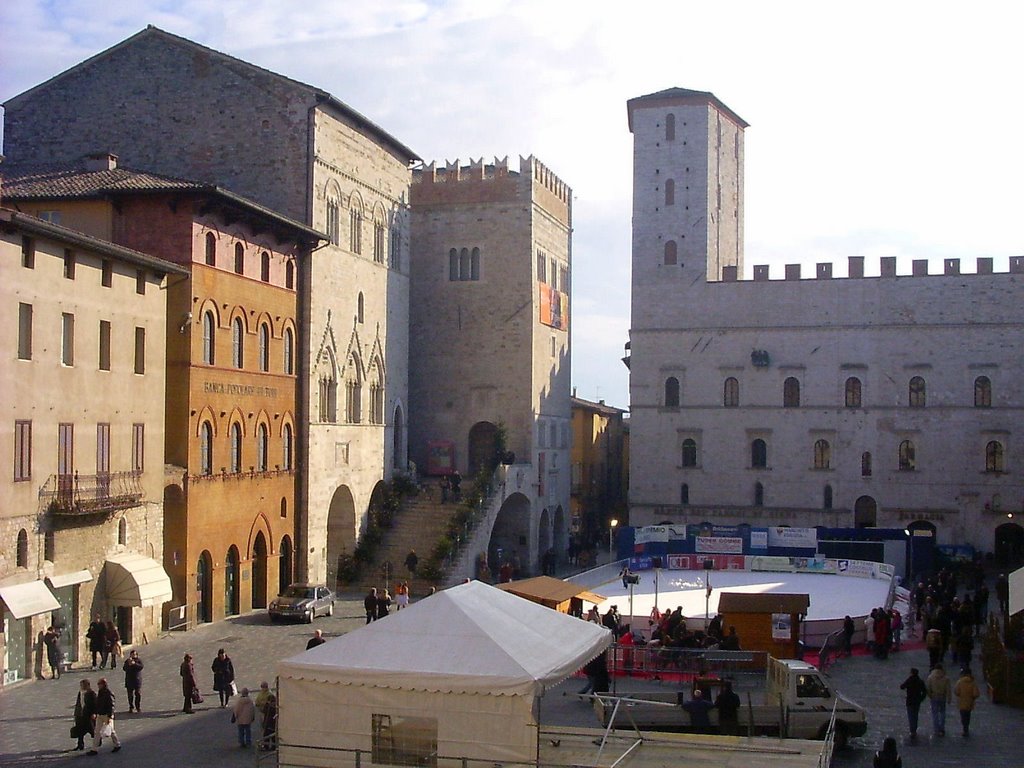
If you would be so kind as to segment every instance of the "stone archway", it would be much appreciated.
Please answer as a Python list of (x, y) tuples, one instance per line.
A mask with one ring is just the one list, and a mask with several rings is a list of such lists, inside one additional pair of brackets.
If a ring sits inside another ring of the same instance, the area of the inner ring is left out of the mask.
[(354, 498), (349, 488), (343, 485), (336, 489), (330, 504), (327, 523), (327, 585), (334, 590), (337, 586), (337, 578), (339, 557), (344, 554), (353, 554), (356, 543), (356, 518)]
[(493, 526), (488, 547), (488, 560), (493, 573), (498, 573), (502, 565), (506, 563), (519, 564), (519, 576), (531, 571), (529, 546), (530, 526), (530, 500), (522, 493), (513, 493), (504, 501)]
[(877, 503), (872, 497), (864, 495), (858, 498), (855, 503), (854, 510), (854, 523), (856, 528), (876, 527), (877, 523)]
[(997, 564), (1002, 568), (1014, 569), (1024, 563), (1024, 528), (1016, 523), (1003, 523), (996, 528), (994, 538), (994, 552)]
[(268, 582), (268, 571), (267, 547), (266, 538), (261, 530), (256, 536), (253, 547), (251, 570), (251, 608), (267, 608), (268, 600), (267, 588)]
[(467, 460), (469, 477), (474, 477), (483, 469), (490, 469), (495, 458), (497, 443), (497, 427), (493, 423), (481, 421), (473, 425), (469, 432)]

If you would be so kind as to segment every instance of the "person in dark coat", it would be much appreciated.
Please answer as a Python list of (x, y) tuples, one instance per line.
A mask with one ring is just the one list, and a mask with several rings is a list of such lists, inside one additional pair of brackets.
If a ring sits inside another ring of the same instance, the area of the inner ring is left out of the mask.
[[(114, 746), (112, 752), (116, 753), (121, 750), (121, 744), (114, 728), (114, 718), (115, 698), (113, 693), (110, 689), (105, 678), (100, 678), (97, 685), (98, 689), (96, 695), (96, 705), (94, 719), (93, 748), (86, 753), (92, 756), (98, 755), (98, 749), (104, 737), (109, 736)], [(109, 725), (109, 734), (104, 732)]]
[(383, 591), (378, 593), (376, 597), (376, 619), (383, 619), (389, 615), (389, 609), (392, 603), (392, 600), (388, 590), (384, 589)]
[(221, 708), (226, 707), (233, 693), (233, 683), (235, 676), (232, 660), (221, 647), (211, 665), (211, 669), (213, 673), (213, 687), (219, 694)]
[(49, 626), (43, 636), (43, 643), (46, 651), (47, 661), (51, 671), (52, 679), (58, 679), (60, 676), (60, 662), (59, 635), (52, 626)]
[(919, 676), (919, 670), (911, 667), (909, 677), (900, 685), (900, 689), (906, 691), (906, 706), (911, 740), (916, 740), (919, 718), (919, 712), (921, 705), (927, 697), (927, 689), (925, 683)]
[(886, 737), (883, 742), (883, 746), (881, 750), (875, 754), (873, 762), (873, 768), (902, 768), (902, 760), (898, 753), (896, 741), (894, 737)]
[(75, 705), (74, 714), (75, 725), (72, 734), (77, 740), (76, 751), (84, 750), (84, 739), (86, 735), (92, 737), (94, 733), (93, 718), (96, 707), (96, 694), (91, 686), (91, 682), (87, 679), (82, 679), (80, 683), (80, 688)]
[(411, 549), (405, 559), (404, 563), (409, 572), (413, 576), (415, 577), (419, 559), (414, 549)]
[(183, 712), (189, 714), (194, 713), (193, 706), (193, 692), (197, 691), (197, 686), (194, 667), (191, 654), (186, 653), (180, 666), (180, 675), (182, 679), (182, 692), (184, 700), (183, 708)]
[(369, 624), (377, 618), (377, 591), (375, 587), (372, 587), (364, 598), (364, 608), (366, 619), (366, 623)]
[(122, 667), (125, 674), (125, 685), (129, 707), (129, 712), (136, 711), (141, 712), (141, 702), (142, 672), (144, 665), (137, 650), (132, 649), (125, 660)]
[(693, 696), (690, 700), (681, 703), (681, 707), (689, 714), (691, 727), (698, 733), (710, 733), (710, 721), (709, 716), (710, 710), (714, 708), (714, 704), (710, 701), (704, 698), (703, 693), (700, 689), (693, 690)]
[(306, 650), (309, 650), (325, 643), (326, 643), (326, 639), (323, 638), (322, 634), (322, 630), (318, 629), (314, 631), (314, 636), (307, 641)]
[(848, 658), (852, 656), (852, 642), (855, 631), (855, 625), (851, 616), (847, 615), (844, 618), (842, 633), (843, 633), (843, 650)]
[(733, 691), (731, 682), (725, 682), (715, 702), (715, 707), (719, 712), (719, 732), (728, 735), (739, 735), (738, 713), (741, 705), (740, 697)]
[(105, 664), (108, 657), (110, 662), (110, 669), (116, 669), (116, 661), (118, 656), (122, 654), (122, 649), (121, 638), (118, 630), (112, 621), (107, 621), (105, 633), (105, 650), (103, 658)]
[(267, 699), (266, 706), (264, 711), (263, 732), (261, 744), (261, 749), (267, 751), (276, 750), (276, 734), (278, 714), (278, 710), (276, 697), (271, 693)]
[(97, 666), (97, 658), (98, 654), (102, 658), (101, 667), (106, 665), (106, 625), (98, 613), (86, 632), (86, 637), (89, 641), (89, 648), (91, 655), (91, 669), (95, 670)]

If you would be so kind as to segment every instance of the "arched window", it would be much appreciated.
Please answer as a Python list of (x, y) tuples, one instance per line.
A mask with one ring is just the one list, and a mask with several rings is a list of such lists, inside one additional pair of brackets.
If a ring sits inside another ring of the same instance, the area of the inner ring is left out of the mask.
[(280, 504), (280, 514), (281, 518), (287, 518), (288, 510), (288, 503), (286, 497), (282, 497)]
[(974, 406), (987, 408), (992, 406), (992, 395), (991, 382), (989, 378), (985, 376), (981, 376), (975, 379), (974, 388)]
[(784, 407), (799, 407), (800, 403), (800, 383), (798, 379), (794, 377), (788, 377), (784, 383)]
[(282, 468), (289, 471), (292, 469), (293, 459), (293, 435), (292, 428), (289, 424), (285, 424), (282, 431)]
[(268, 324), (264, 323), (260, 325), (259, 334), (259, 362), (260, 370), (265, 372), (269, 371), (269, 357), (270, 335)]
[(831, 457), (830, 453), (830, 445), (828, 441), (823, 439), (818, 439), (814, 445), (814, 469), (829, 469)]
[(21, 529), (17, 536), (16, 567), (23, 568), (28, 568), (28, 534), (26, 529)]
[(764, 506), (764, 487), (762, 483), (756, 481), (754, 488), (754, 506)]
[(237, 422), (232, 424), (230, 431), (230, 471), (233, 473), (239, 473), (242, 469), (242, 431), (240, 426)]
[(449, 281), (459, 281), (459, 258), (458, 249), (452, 248), (449, 252)]
[(677, 246), (676, 241), (670, 240), (665, 242), (664, 251), (664, 265), (677, 265)]
[(991, 441), (987, 443), (985, 451), (985, 466), (986, 472), (999, 473), (1004, 472), (1004, 453), (1002, 444), (997, 441)]
[(674, 179), (667, 179), (665, 182), (665, 205), (668, 206), (674, 205), (675, 191)]
[(469, 281), (471, 274), (471, 258), (469, 248), (462, 248), (460, 252), (459, 261), (459, 279), (463, 281)]
[(216, 236), (211, 232), (206, 234), (205, 243), (205, 264), (211, 266), (216, 266)]
[(215, 361), (215, 320), (212, 311), (206, 311), (203, 316), (203, 338), (202, 359), (205, 364), (213, 365)]
[(285, 285), (287, 289), (294, 289), (295, 285), (295, 266), (293, 260), (287, 260), (285, 267)]
[(767, 443), (762, 439), (759, 438), (752, 441), (751, 446), (751, 467), (756, 468), (767, 468)]
[(833, 507), (833, 490), (830, 484), (824, 487), (823, 498), (823, 508), (830, 511)]
[(678, 407), (680, 403), (680, 386), (677, 377), (670, 377), (666, 379), (664, 389), (664, 405), (667, 407)]
[(474, 247), (471, 252), (471, 259), (470, 280), (477, 281), (480, 279), (480, 250), (478, 247)]
[(348, 363), (345, 382), (346, 386), (346, 422), (351, 423), (361, 423), (361, 389), (362, 379), (358, 360), (355, 356), (351, 356)]
[(332, 244), (340, 245), (340, 205), (337, 199), (331, 198), (327, 200), (326, 213), (326, 231)]
[(241, 243), (235, 243), (234, 264), (234, 271), (238, 274), (244, 274), (244, 250)]
[(284, 373), (291, 375), (294, 373), (294, 335), (291, 328), (287, 328), (284, 333), (283, 354), (284, 359), (283, 362)]
[(264, 251), (261, 254), (261, 281), (266, 282), (270, 282), (270, 272), (271, 260), (268, 252)]
[(737, 379), (733, 377), (728, 377), (724, 383), (723, 405), (726, 407), (737, 407), (739, 400), (739, 384)]
[(256, 469), (261, 472), (266, 472), (268, 468), (268, 431), (265, 424), (260, 424), (257, 430), (257, 456)]
[(861, 477), (870, 477), (872, 474), (872, 456), (870, 452), (863, 452), (861, 459)]
[(357, 299), (357, 322), (361, 324), (364, 323), (365, 304), (364, 300), (364, 296), (362, 292), (359, 292)]
[(915, 460), (915, 448), (913, 442), (909, 440), (904, 440), (899, 445), (898, 454), (899, 470), (906, 471), (913, 471), (916, 465)]
[(909, 381), (909, 405), (912, 407), (925, 407), (926, 403), (926, 385), (925, 381), (922, 377), (916, 376)]
[(370, 385), (370, 422), (374, 424), (384, 424), (384, 386), (382, 370), (379, 361), (375, 361), (372, 365), (369, 373)]
[(682, 446), (682, 467), (697, 467), (697, 446), (696, 441), (691, 438), (683, 439)]
[(200, 428), (200, 472), (203, 476), (212, 474), (213, 460), (213, 433), (211, 424), (205, 421)]
[(118, 545), (127, 545), (127, 520), (123, 517), (119, 520), (118, 527)]
[(680, 487), (680, 505), (689, 505), (689, 489), (688, 484), (683, 483)]
[(235, 368), (243, 368), (244, 356), (244, 330), (241, 318), (235, 318), (232, 324), (232, 363)]
[(856, 377), (849, 377), (845, 383), (845, 407), (858, 408), (862, 406), (862, 385), (860, 379)]
[(665, 131), (665, 140), (671, 141), (675, 139), (675, 115), (671, 113), (666, 114)]

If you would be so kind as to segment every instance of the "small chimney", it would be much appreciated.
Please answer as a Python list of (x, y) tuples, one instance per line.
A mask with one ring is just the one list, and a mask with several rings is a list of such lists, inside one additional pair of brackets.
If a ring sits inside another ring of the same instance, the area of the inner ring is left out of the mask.
[(1024, 256), (1013, 256), (1009, 258), (1009, 273), (1018, 274), (1024, 273)]
[(960, 263), (959, 259), (944, 259), (944, 275), (960, 275)]
[(91, 172), (110, 170), (116, 169), (118, 160), (117, 156), (109, 152), (98, 152), (89, 154), (85, 156), (84, 161), (85, 170)]
[(736, 282), (738, 273), (737, 266), (733, 265), (728, 266), (724, 266), (722, 270), (722, 282)]
[(755, 265), (753, 271), (753, 277), (754, 281), (769, 281), (769, 265)]
[(831, 279), (833, 268), (831, 263), (817, 263), (817, 270), (816, 274), (818, 279)]

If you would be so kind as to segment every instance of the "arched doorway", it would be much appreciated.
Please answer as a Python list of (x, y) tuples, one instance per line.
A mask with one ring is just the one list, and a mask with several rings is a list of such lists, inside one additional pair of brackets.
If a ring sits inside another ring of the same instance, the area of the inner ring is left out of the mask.
[(228, 550), (225, 560), (225, 607), (224, 612), (226, 616), (238, 615), (239, 611), (239, 555), (237, 547), (233, 545)]
[(267, 590), (267, 543), (262, 531), (257, 534), (253, 547), (251, 583), (252, 585), (251, 602), (252, 608), (266, 608), (268, 599)]
[(392, 447), (393, 455), (393, 468), (404, 471), (408, 465), (405, 444), (404, 416), (401, 406), (396, 406), (393, 419), (393, 443)]
[(519, 576), (525, 575), (532, 570), (530, 566), (529, 538), (530, 504), (529, 499), (521, 493), (514, 493), (505, 500), (496, 518), (491, 534), (488, 549), (489, 564), (493, 573), (498, 573), (504, 563), (519, 564)]
[(558, 505), (553, 516), (553, 541), (552, 545), (556, 556), (556, 565), (563, 560), (567, 553), (567, 529), (564, 510), (561, 505)]
[(202, 551), (196, 566), (196, 623), (207, 623), (212, 621), (212, 557), (208, 551)]
[(1018, 523), (1004, 523), (995, 529), (994, 552), (997, 564), (1001, 567), (1012, 569), (1024, 564), (1024, 529)]
[(293, 549), (291, 539), (286, 535), (282, 538), (279, 550), (279, 575), (278, 588), (280, 594), (283, 590), (292, 583), (293, 564)]
[(856, 500), (854, 510), (854, 523), (856, 528), (876, 527), (877, 523), (877, 504), (873, 498), (869, 496), (861, 496)]
[(356, 519), (354, 499), (347, 486), (339, 486), (333, 495), (328, 513), (327, 528), (327, 559), (326, 566), (328, 586), (335, 590), (337, 586), (338, 561), (341, 554), (350, 554), (355, 550), (356, 536)]
[(487, 422), (478, 422), (470, 430), (469, 435), (467, 459), (468, 463), (468, 475), (473, 478), (481, 469), (490, 469), (495, 458), (496, 450), (497, 427), (493, 423)]

